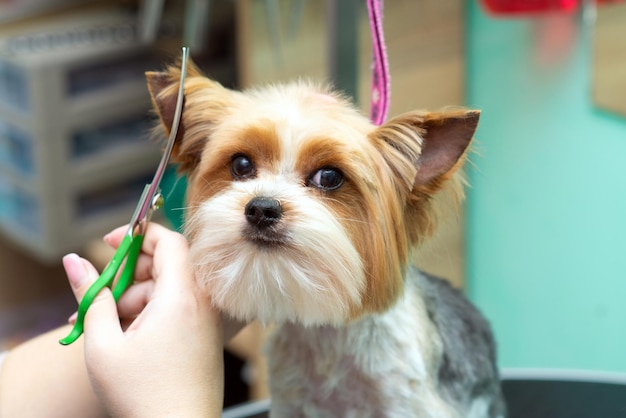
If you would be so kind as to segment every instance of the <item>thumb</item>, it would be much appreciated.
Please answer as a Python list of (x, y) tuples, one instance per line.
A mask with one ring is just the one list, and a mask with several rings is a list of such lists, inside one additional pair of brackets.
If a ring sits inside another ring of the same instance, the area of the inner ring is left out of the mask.
[[(122, 332), (115, 302), (111, 293), (110, 289), (105, 287), (94, 299), (89, 307), (85, 317), (84, 326), (86, 337), (90, 339), (98, 337), (107, 338), (111, 338), (116, 334), (121, 334)], [(99, 277), (98, 273), (91, 263), (75, 254), (68, 254), (63, 259), (63, 264), (74, 295), (79, 303), (83, 298), (91, 286)]]

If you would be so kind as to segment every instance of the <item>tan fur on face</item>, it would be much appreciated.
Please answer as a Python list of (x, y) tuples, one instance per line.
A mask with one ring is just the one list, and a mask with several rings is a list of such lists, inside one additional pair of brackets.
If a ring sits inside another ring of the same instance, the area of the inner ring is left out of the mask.
[[(414, 112), (399, 117), (377, 128), (343, 99), (327, 90), (307, 83), (274, 86), (242, 93), (230, 91), (192, 71), (186, 83), (186, 96), (180, 136), (173, 156), (189, 176), (187, 232), (199, 278), (210, 288), (217, 306), (243, 320), (258, 319), (275, 322), (294, 321), (307, 324), (344, 323), (366, 314), (388, 309), (402, 293), (404, 272), (410, 250), (431, 228), (431, 199), (452, 177), (461, 163), (478, 118), (478, 113), (461, 111), (441, 114)], [(283, 215), (277, 228), (284, 242), (276, 248), (260, 247), (246, 239), (245, 205), (256, 196), (276, 199), (281, 203)], [(166, 127), (173, 106), (172, 99), (179, 74), (171, 70), (166, 73), (154, 73), (148, 78), (155, 105)], [(322, 167), (335, 167), (345, 176), (343, 185), (335, 190), (321, 190), (309, 184), (311, 177)], [(254, 164), (256, 172), (252, 179), (234, 179), (229, 168), (236, 155), (246, 155)]]
[(233, 156), (240, 154), (257, 156), (257, 162), (270, 165), (258, 167), (263, 170), (275, 170), (279, 155), (279, 139), (273, 127), (269, 122), (256, 125), (248, 126), (222, 134), (228, 138), (237, 138), (237, 141), (212, 141), (210, 150), (201, 160), (195, 173), (195, 177), (189, 186), (189, 197), (190, 213), (205, 200), (229, 186), (233, 180), (229, 167)]

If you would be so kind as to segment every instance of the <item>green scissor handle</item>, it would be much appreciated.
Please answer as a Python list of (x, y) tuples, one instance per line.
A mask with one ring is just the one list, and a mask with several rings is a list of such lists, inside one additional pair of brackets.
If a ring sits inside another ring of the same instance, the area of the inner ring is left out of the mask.
[(140, 253), (144, 237), (143, 235), (135, 235), (133, 238), (128, 251), (125, 266), (112, 291), (113, 296), (116, 302), (118, 301), (121, 296), (133, 282), (134, 278), (134, 273), (137, 260)]
[(122, 241), (115, 254), (100, 276), (90, 287), (85, 294), (78, 307), (78, 315), (74, 326), (69, 335), (59, 341), (63, 345), (69, 345), (78, 339), (83, 332), (84, 328), (84, 320), (88, 309), (99, 292), (105, 287), (111, 287), (114, 279), (122, 263), (126, 260), (125, 266), (113, 291), (113, 295), (116, 302), (123, 293), (133, 281), (133, 275), (136, 263), (141, 247), (143, 240), (143, 235), (132, 236), (131, 234), (127, 234)]

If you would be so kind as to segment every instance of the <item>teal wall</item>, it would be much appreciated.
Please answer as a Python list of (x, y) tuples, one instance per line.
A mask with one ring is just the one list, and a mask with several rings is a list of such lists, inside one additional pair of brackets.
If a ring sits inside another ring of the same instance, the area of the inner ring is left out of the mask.
[(542, 367), (626, 371), (626, 119), (596, 109), (591, 101), (591, 30), (580, 24), (571, 51), (556, 64), (540, 65), (537, 59), (538, 36), (536, 23), (531, 20), (497, 20), (486, 16), (474, 1), (470, 1), (467, 10), (467, 105), (483, 110), (477, 137), (478, 141), (471, 171), (467, 211), (467, 290), (470, 297), (491, 320), (499, 345), (500, 365), (504, 367)]

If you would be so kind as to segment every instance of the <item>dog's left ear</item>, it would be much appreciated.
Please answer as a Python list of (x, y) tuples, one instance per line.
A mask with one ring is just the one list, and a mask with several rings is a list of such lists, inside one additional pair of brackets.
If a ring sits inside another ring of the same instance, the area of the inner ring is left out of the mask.
[(378, 140), (382, 154), (395, 173), (397, 178), (411, 191), (429, 195), (436, 193), (443, 185), (458, 169), (462, 164), (478, 124), (480, 112), (475, 110), (455, 110), (457, 111), (428, 113), (422, 112), (411, 112), (400, 116), (391, 120), (374, 131), (373, 136)]
[(479, 121), (480, 111), (473, 110), (469, 111), (460, 111), (437, 113), (430, 113), (425, 116), (421, 126), (424, 131), (422, 149), (418, 162), (418, 169), (413, 189), (420, 188), (424, 192), (431, 194), (439, 190), (442, 186), (463, 164), (471, 143)]
[(454, 175), (463, 164), (479, 120), (480, 112), (473, 110), (460, 110), (456, 111), (432, 113), (411, 112), (391, 120), (374, 131), (372, 136), (386, 162), (393, 172), (398, 192), (404, 196), (406, 204), (404, 210), (407, 237), (411, 245), (418, 243), (423, 237), (433, 233), (438, 209), (433, 206), (435, 194), (448, 182), (454, 201), (462, 196), (462, 179), (460, 175)]

